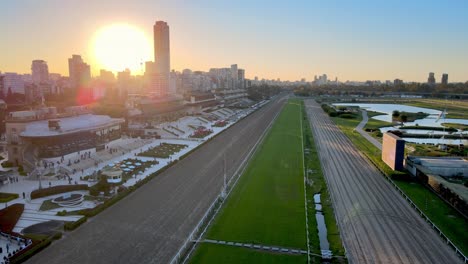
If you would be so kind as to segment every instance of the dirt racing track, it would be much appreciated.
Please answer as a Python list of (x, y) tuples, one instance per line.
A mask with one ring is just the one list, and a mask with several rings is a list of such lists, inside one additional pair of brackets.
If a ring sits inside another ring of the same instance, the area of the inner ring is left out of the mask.
[(335, 212), (340, 229), (341, 235), (350, 263), (460, 263), (461, 261), (436, 233), (410, 206), (367, 159), (360, 154), (350, 141), (339, 129), (322, 110), (319, 104), (312, 100), (306, 100), (306, 109), (317, 146), (323, 170), (333, 201)]

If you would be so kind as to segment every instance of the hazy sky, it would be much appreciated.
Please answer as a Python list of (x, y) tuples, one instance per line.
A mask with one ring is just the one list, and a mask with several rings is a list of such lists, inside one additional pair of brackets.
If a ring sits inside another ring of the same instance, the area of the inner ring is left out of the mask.
[(206, 71), (211, 67), (227, 67), (234, 62), (246, 70), (247, 77), (279, 78), (283, 80), (312, 79), (314, 75), (325, 73), (332, 78), (336, 76), (341, 80), (382, 80), (400, 78), (406, 81), (426, 81), (429, 70), (435, 72), (438, 82), (442, 73), (449, 72), (449, 81), (468, 81), (468, 0), (367, 0), (340, 0), (269, 1), (239, 0), (233, 1), (215, 0), (119, 1), (65, 0), (19, 0), (15, 1), (2, 1), (0, 11), (0, 71), (29, 73), (32, 59), (43, 59), (48, 62), (49, 71), (68, 75), (68, 58), (73, 54), (81, 54), (90, 65), (95, 76), (99, 70), (93, 63), (90, 41), (94, 33), (98, 28), (114, 23), (123, 22), (140, 27), (151, 39), (153, 23), (157, 20), (167, 21), (170, 27), (171, 41), (171, 68), (177, 70), (187, 68)]

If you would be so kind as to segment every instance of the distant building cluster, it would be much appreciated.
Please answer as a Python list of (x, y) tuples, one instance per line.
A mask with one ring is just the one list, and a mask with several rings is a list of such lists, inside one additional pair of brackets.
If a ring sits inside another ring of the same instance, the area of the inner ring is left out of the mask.
[(111, 90), (123, 97), (129, 94), (143, 94), (156, 98), (168, 98), (178, 95), (182, 96), (186, 94), (212, 92), (218, 96), (229, 96), (233, 94), (240, 94), (245, 95), (245, 89), (254, 84), (271, 83), (265, 80), (254, 82), (245, 78), (245, 70), (240, 68), (235, 64), (225, 68), (212, 68), (207, 72), (184, 69), (181, 73), (170, 69), (170, 27), (165, 21), (156, 21), (153, 27), (154, 39), (154, 61), (145, 61), (145, 71), (143, 75), (134, 76), (129, 69), (115, 73), (101, 68), (99, 76), (91, 77), (91, 66), (86, 63), (80, 55), (73, 55), (68, 59), (69, 77), (54, 73), (49, 73), (47, 61), (38, 59), (32, 61), (31, 74), (22, 74), (7, 72), (0, 75), (0, 93), (4, 98), (8, 95), (16, 94), (25, 95), (26, 103), (41, 102), (48, 94), (61, 94), (69, 90), (85, 89), (92, 99), (98, 99), (106, 95)]

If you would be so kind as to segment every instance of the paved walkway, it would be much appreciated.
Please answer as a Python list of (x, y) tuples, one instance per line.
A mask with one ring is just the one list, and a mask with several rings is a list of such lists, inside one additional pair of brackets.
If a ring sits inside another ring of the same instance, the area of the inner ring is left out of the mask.
[(220, 240), (204, 239), (197, 242), (216, 244), (233, 246), (249, 248), (258, 250), (274, 252), (286, 253), (293, 254), (307, 254), (307, 251), (302, 249), (296, 249), (280, 247), (276, 246), (272, 246), (257, 244), (243, 243), (227, 241)]
[(368, 118), (367, 111), (365, 110), (361, 110), (362, 114), (362, 120), (355, 129), (358, 133), (359, 133), (371, 143), (375, 146), (380, 150), (382, 149), (382, 144), (377, 140), (370, 135), (365, 131), (363, 129), (367, 123), (368, 122)]

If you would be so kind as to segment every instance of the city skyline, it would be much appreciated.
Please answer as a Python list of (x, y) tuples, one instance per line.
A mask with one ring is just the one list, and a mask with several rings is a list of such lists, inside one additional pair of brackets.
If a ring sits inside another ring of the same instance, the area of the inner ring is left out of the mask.
[[(97, 76), (101, 68), (92, 54), (91, 44), (93, 36), (98, 29), (117, 23), (126, 23), (142, 30), (148, 39), (152, 40), (152, 26), (156, 20), (166, 21), (171, 26), (171, 68), (180, 71), (187, 68), (206, 71), (210, 68), (235, 63), (243, 65), (248, 71), (246, 78), (253, 79), (255, 75), (264, 78), (296, 81), (305, 78), (312, 81), (314, 75), (322, 73), (338, 77), (340, 81), (391, 80), (398, 78), (407, 81), (426, 82), (428, 72), (434, 72), (439, 83), (442, 73), (449, 73), (450, 82), (465, 82), (468, 78), (465, 70), (468, 66), (467, 36), (463, 33), (468, 24), (468, 20), (462, 15), (468, 6), (466, 2), (458, 1), (436, 5), (425, 2), (404, 3), (404, 2), (372, 4), (367, 1), (350, 4), (333, 2), (327, 3), (307, 3), (299, 1), (288, 4), (271, 3), (267, 5), (262, 0), (252, 4), (210, 3), (202, 0), (196, 4), (190, 3), (168, 2), (148, 3), (141, 1), (132, 4), (119, 1), (81, 4), (73, 1), (64, 4), (56, 1), (26, 2), (19, 3), (6, 3), (4, 8), (7, 12), (1, 19), (4, 30), (8, 37), (0, 46), (5, 52), (1, 57), (0, 72), (30, 73), (31, 60), (47, 60), (49, 72), (67, 75), (67, 59), (73, 54), (79, 54), (91, 67), (92, 76)], [(218, 15), (217, 9), (229, 10), (228, 14)], [(437, 20), (429, 16), (435, 12), (439, 15)], [(85, 7), (86, 12), (72, 12)], [(60, 34), (68, 37), (57, 38)]]

